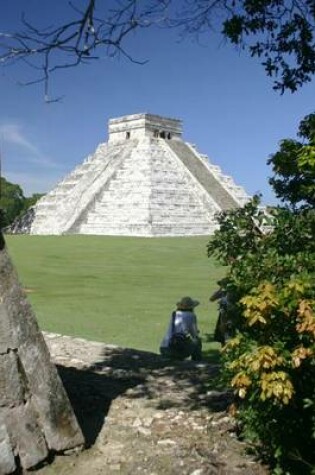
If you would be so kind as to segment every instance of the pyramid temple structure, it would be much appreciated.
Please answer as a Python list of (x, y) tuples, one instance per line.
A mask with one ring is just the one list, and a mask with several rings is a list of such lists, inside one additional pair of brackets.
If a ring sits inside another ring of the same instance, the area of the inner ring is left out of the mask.
[(235, 184), (232, 178), (223, 174), (219, 166), (212, 164), (206, 156), (198, 152), (195, 146), (184, 141), (182, 137), (182, 125), (180, 120), (144, 113), (130, 115), (109, 120), (109, 142), (100, 144), (94, 153), (78, 166), (50, 192), (40, 199), (36, 205), (30, 233), (43, 235), (81, 234), (142, 236), (146, 237), (167, 236), (211, 235), (217, 227), (215, 216), (217, 212), (242, 206), (248, 201), (249, 197), (243, 188)]

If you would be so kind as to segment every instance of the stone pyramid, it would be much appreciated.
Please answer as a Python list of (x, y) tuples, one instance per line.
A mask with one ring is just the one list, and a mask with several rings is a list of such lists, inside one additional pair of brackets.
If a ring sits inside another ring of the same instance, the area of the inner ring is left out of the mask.
[(83, 436), (55, 367), (50, 360), (50, 355), (43, 337), (38, 327), (34, 314), (18, 281), (17, 275), (6, 250), (4, 241), (0, 232), (0, 475), (6, 475), (17, 471), (30, 469), (49, 457), (51, 453), (64, 451), (77, 447), (83, 446), (84, 442)]
[(223, 175), (219, 167), (210, 163), (208, 157), (199, 153), (194, 146), (183, 141), (181, 121), (148, 114), (136, 114), (109, 120), (109, 138), (107, 143), (100, 144), (94, 154), (90, 156), (50, 192), (37, 203), (31, 229), (31, 234), (81, 234), (147, 236), (172, 236), (211, 235), (217, 227), (214, 215), (219, 211), (242, 206), (249, 198), (243, 188), (236, 185), (231, 177)]

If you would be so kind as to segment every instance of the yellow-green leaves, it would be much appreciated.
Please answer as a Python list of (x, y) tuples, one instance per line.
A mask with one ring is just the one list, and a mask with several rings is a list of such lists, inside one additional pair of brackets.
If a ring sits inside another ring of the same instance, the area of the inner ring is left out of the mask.
[(301, 300), (298, 307), (297, 314), (298, 314), (297, 321), (296, 329), (298, 333), (306, 333), (310, 334), (313, 338), (315, 344), (315, 316), (314, 311), (315, 301), (311, 300)]
[(276, 371), (278, 372), (263, 373), (260, 380), (261, 392), (260, 398), (264, 401), (267, 399), (274, 399), (286, 405), (289, 403), (294, 393), (294, 389), (292, 383), (289, 378), (288, 374), (283, 371)]
[(252, 326), (258, 323), (266, 325), (268, 321), (274, 310), (278, 307), (279, 302), (276, 296), (275, 288), (271, 283), (266, 282), (261, 284), (256, 288), (252, 290), (251, 294), (242, 298), (241, 301), (245, 308), (243, 315), (247, 320), (248, 325)]

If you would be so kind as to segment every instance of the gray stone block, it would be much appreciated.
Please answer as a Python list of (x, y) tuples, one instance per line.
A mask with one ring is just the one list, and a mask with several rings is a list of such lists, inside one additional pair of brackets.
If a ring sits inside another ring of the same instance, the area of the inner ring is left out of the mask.
[(32, 395), (33, 403), (36, 408), (40, 418), (43, 431), (49, 448), (58, 452), (82, 445), (84, 441), (66, 393), (64, 389), (56, 369), (50, 362), (50, 356), (41, 333), (32, 342), (23, 344), (19, 349), (19, 354), (24, 370), (27, 375), (28, 384)]
[(10, 406), (15, 406), (21, 404), (24, 400), (27, 389), (25, 385), (25, 375), (21, 372), (21, 368), (18, 367), (18, 357), (16, 352), (10, 351), (9, 353), (0, 355), (0, 407)]
[(23, 468), (28, 469), (36, 465), (47, 457), (50, 450), (61, 452), (71, 448), (83, 446), (84, 442), (83, 436), (72, 409), (68, 398), (55, 367), (51, 362), (49, 352), (31, 307), (27, 300), (26, 295), (18, 281), (17, 274), (4, 247), (0, 252), (0, 428), (0, 454), (3, 454), (3, 460), (0, 464), (0, 474), (6, 474), (14, 470), (15, 465), (12, 461), (12, 454), (20, 459)]
[(0, 474), (5, 475), (9, 474), (15, 471), (16, 467), (15, 458), (12, 449), (11, 444), (6, 428), (5, 424), (1, 420), (1, 411), (0, 414)]
[(7, 313), (6, 306), (0, 301), (0, 355), (6, 353), (10, 348), (13, 349), (17, 348), (16, 334), (11, 327), (11, 323)]
[(19, 406), (7, 409), (4, 414), (4, 419), (11, 442), (20, 459), (22, 467), (28, 469), (35, 466), (48, 457), (48, 451), (44, 436), (41, 430), (40, 425), (37, 423), (38, 415), (35, 411), (30, 400), (25, 404)]

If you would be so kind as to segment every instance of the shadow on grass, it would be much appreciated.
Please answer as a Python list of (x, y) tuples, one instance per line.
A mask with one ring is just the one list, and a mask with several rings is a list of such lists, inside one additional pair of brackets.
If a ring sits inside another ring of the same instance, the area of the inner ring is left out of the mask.
[(138, 350), (104, 346), (101, 358), (85, 369), (70, 367), (58, 366), (58, 370), (84, 435), (87, 447), (93, 445), (103, 425), (113, 400), (122, 395), (128, 399), (142, 398), (147, 400), (151, 405), (160, 410), (178, 407), (182, 410), (195, 410), (203, 407), (214, 412), (225, 410), (231, 401), (231, 395), (223, 390), (218, 380), (219, 372), (219, 350), (209, 350), (205, 355), (204, 361), (199, 363), (187, 360), (183, 361), (175, 361), (164, 358), (157, 354)]

